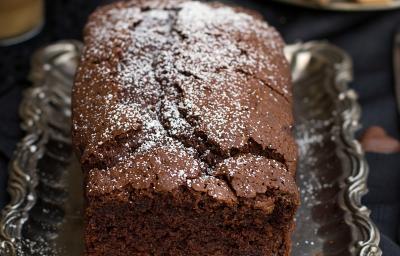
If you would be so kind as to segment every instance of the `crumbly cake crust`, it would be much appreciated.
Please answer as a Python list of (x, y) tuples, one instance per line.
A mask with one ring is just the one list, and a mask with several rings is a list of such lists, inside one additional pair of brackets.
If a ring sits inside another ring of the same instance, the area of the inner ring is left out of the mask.
[[(73, 141), (85, 172), (86, 218), (86, 246), (88, 255), (189, 255), (273, 255), (285, 255), (289, 253), (290, 237), (295, 209), (299, 203), (297, 187), (295, 183), (296, 147), (291, 132), (293, 121), (290, 70), (283, 53), (284, 44), (279, 34), (270, 26), (249, 12), (219, 4), (207, 4), (188, 1), (137, 0), (115, 3), (98, 9), (90, 17), (84, 33), (85, 47), (73, 90)], [(177, 223), (188, 230), (175, 231), (179, 236), (188, 235), (190, 230), (203, 233), (211, 238), (195, 237), (212, 247), (189, 246), (189, 238), (183, 243), (177, 235), (163, 234), (168, 246), (145, 235), (158, 232), (151, 223), (157, 220), (175, 230)], [(236, 224), (226, 223), (219, 210), (239, 220), (240, 228), (231, 230)], [(212, 230), (200, 216), (208, 216), (210, 221), (221, 222), (220, 230)], [(145, 213), (153, 216), (142, 216), (135, 206), (149, 203), (153, 206)], [(255, 227), (255, 222), (245, 222), (246, 211), (256, 221), (265, 222), (265, 227)], [(143, 239), (136, 238), (136, 245), (131, 245), (132, 231), (143, 234)], [(220, 244), (213, 242), (211, 232), (223, 237)], [(191, 222), (197, 217), (205, 230), (200, 230)], [(175, 212), (159, 200), (166, 200), (174, 206)], [(272, 230), (277, 238), (273, 241), (266, 241)], [(167, 217), (158, 207), (164, 207), (173, 216)], [(250, 230), (247, 239), (241, 230), (246, 227)], [(135, 222), (141, 218), (144, 224), (140, 229)], [(124, 218), (120, 208), (132, 214)], [(248, 242), (250, 236), (256, 240), (254, 247)], [(115, 226), (119, 227), (119, 236), (112, 231)], [(234, 237), (243, 244), (234, 244)], [(126, 250), (116, 249), (123, 245)], [(197, 210), (200, 202), (204, 206)]]

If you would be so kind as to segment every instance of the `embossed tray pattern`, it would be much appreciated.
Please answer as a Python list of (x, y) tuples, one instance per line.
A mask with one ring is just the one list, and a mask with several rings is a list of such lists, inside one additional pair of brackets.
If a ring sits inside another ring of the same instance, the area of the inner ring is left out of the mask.
[[(287, 46), (285, 50), (292, 67), (293, 74), (296, 124), (295, 134), (299, 147), (298, 183), (301, 191), (302, 204), (296, 217), (296, 229), (293, 236), (293, 256), (319, 255), (334, 256), (381, 256), (379, 245), (379, 232), (369, 217), (369, 210), (361, 204), (361, 198), (367, 191), (366, 183), (368, 168), (359, 144), (354, 138), (354, 133), (359, 125), (360, 110), (354, 91), (348, 89), (348, 83), (351, 79), (351, 61), (343, 51), (327, 43), (321, 42), (311, 42)], [(34, 85), (26, 91), (20, 109), (22, 125), (27, 134), (18, 145), (10, 165), (10, 175), (8, 189), (12, 200), (1, 213), (0, 226), (0, 256), (27, 255), (43, 255), (75, 256), (83, 254), (82, 217), (83, 196), (82, 187), (82, 174), (77, 160), (73, 154), (70, 139), (70, 92), (81, 49), (81, 43), (74, 41), (63, 41), (48, 46), (38, 51), (33, 57), (31, 76)]]

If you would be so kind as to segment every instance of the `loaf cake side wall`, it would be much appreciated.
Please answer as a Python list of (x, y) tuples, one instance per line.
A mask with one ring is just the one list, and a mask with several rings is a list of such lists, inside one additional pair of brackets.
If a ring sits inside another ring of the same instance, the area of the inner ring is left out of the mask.
[[(246, 200), (235, 206), (230, 205), (214, 199), (202, 193), (182, 188), (166, 193), (156, 193), (152, 190), (134, 190), (127, 188), (121, 191), (101, 197), (89, 197), (90, 206), (86, 211), (88, 221), (85, 232), (86, 246), (86, 255), (114, 255), (118, 256), (129, 255), (230, 255), (234, 256), (251, 255), (271, 255), (288, 256), (290, 249), (290, 236), (293, 225), (293, 215), (297, 206), (292, 202), (294, 195), (286, 194), (271, 194), (269, 197)], [(257, 209), (257, 199), (262, 199), (270, 204), (263, 209)], [(274, 207), (270, 214), (266, 214), (267, 207)]]

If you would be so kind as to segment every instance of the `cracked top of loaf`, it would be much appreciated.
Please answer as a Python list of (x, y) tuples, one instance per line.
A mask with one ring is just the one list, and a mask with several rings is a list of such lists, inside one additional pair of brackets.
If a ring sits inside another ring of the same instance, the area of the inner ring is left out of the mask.
[(161, 191), (170, 191), (179, 186), (184, 185), (232, 203), (239, 197), (253, 197), (258, 193), (264, 193), (267, 188), (276, 188), (292, 193), (297, 191), (294, 179), (297, 150), (291, 133), (293, 120), (290, 70), (283, 53), (284, 42), (274, 28), (249, 12), (219, 4), (209, 4), (188, 1), (136, 0), (116, 3), (98, 9), (90, 17), (84, 33), (84, 49), (73, 90), (73, 143), (79, 153), (82, 165), (89, 177), (87, 187), (89, 193), (107, 193), (128, 185), (139, 189), (152, 188)]

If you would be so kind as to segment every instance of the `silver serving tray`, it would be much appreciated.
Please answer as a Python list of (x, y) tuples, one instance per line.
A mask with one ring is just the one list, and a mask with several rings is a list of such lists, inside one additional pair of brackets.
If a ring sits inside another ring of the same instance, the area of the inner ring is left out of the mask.
[[(297, 226), (293, 238), (293, 256), (318, 256), (322, 255), (339, 256), (378, 256), (382, 254), (379, 248), (379, 232), (369, 217), (369, 210), (359, 202), (367, 190), (366, 183), (368, 169), (360, 145), (354, 138), (354, 132), (359, 125), (360, 108), (357, 103), (354, 91), (348, 89), (347, 84), (351, 79), (351, 61), (343, 51), (327, 43), (320, 41), (288, 46), (285, 50), (293, 71), (296, 126), (295, 132), (300, 151), (298, 173), (298, 182), (301, 192), (302, 204), (296, 217)], [(8, 189), (12, 199), (2, 212), (0, 222), (0, 256), (20, 255), (49, 255), (70, 256), (83, 255), (83, 231), (82, 210), (83, 206), (82, 175), (77, 159), (73, 155), (70, 139), (70, 92), (81, 49), (81, 43), (74, 41), (63, 41), (44, 48), (36, 53), (33, 58), (31, 77), (34, 85), (26, 91), (20, 109), (22, 125), (27, 134), (19, 144), (10, 165), (10, 175)]]
[(374, 3), (361, 3), (354, 0), (274, 0), (278, 1), (296, 5), (314, 8), (319, 9), (336, 10), (341, 11), (365, 11), (382, 10), (386, 10), (400, 8), (400, 0), (382, 1), (380, 3), (377, 1)]

